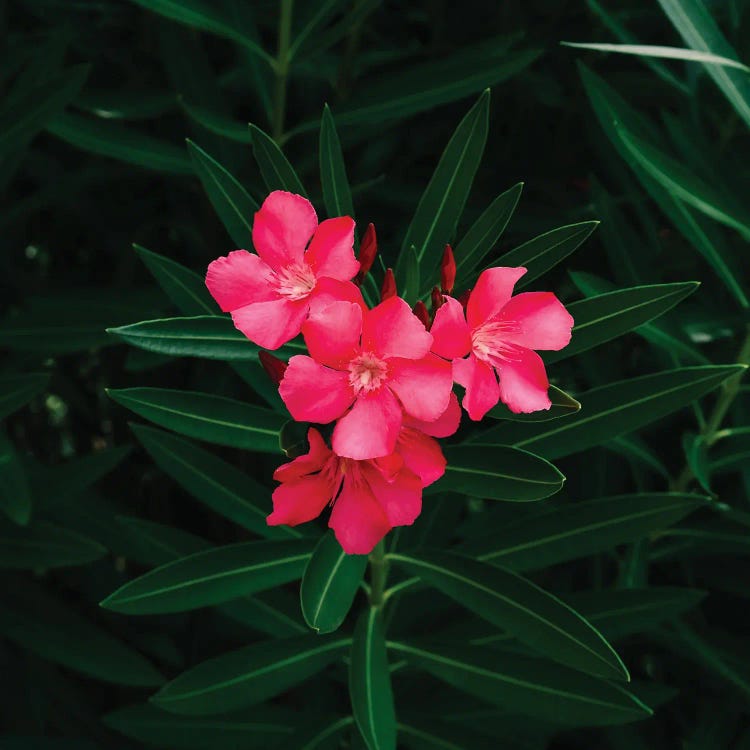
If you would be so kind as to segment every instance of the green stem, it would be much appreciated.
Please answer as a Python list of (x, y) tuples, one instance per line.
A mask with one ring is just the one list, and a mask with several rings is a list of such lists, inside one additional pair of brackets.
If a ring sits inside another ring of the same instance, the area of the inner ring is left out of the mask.
[(387, 578), (387, 562), (385, 556), (385, 544), (382, 539), (376, 546), (370, 554), (369, 558), (370, 566), (370, 579), (371, 587), (369, 595), (369, 599), (371, 606), (378, 608), (382, 607), (384, 603), (384, 595)]
[[(724, 419), (739, 391), (742, 378), (744, 373), (740, 372), (725, 382), (721, 393), (700, 434), (706, 446), (710, 447), (716, 440)], [(676, 492), (684, 492), (688, 487), (694, 476), (692, 469), (686, 464), (679, 476), (672, 485), (672, 490)], [(737, 359), (737, 364), (750, 365), (750, 327), (748, 325), (745, 338), (741, 346)]]
[(272, 124), (272, 137), (279, 144), (283, 136), (286, 110), (287, 88), (287, 82), (290, 58), (291, 29), (293, 10), (293, 0), (280, 0), (280, 16), (278, 34), (278, 44), (275, 68), (275, 85)]

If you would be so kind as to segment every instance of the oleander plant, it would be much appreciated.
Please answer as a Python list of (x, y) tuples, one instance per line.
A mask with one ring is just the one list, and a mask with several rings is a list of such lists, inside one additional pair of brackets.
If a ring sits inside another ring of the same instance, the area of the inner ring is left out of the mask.
[(10, 0), (0, 9), (5, 31), (0, 108), (0, 189), (4, 193), (0, 352), (0, 750), (347, 750), (750, 749), (750, 392), (745, 374), (750, 358), (750, 6), (745, 0), (511, 0), (506, 3), (381, 0)]

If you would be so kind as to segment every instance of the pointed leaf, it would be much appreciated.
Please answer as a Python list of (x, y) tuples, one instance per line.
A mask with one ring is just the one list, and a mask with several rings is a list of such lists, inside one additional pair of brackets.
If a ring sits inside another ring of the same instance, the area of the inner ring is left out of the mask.
[(283, 190), (304, 196), (306, 193), (295, 171), (275, 141), (255, 125), (250, 124), (249, 128), (252, 138), (253, 152), (268, 191)]
[(0, 420), (24, 406), (35, 397), (44, 391), (49, 381), (49, 374), (36, 373), (20, 375), (0, 375)]
[(524, 422), (542, 422), (576, 414), (581, 408), (581, 404), (571, 396), (555, 386), (550, 385), (548, 395), (552, 404), (549, 410), (541, 410), (527, 414), (511, 412), (504, 404), (500, 403), (488, 412), (487, 416), (494, 419), (501, 419)]
[(319, 151), (321, 184), (326, 211), (329, 218), (344, 216), (355, 217), (354, 208), (341, 145), (334, 121), (327, 103), (325, 104), (321, 121)]
[(13, 445), (1, 431), (0, 433), (0, 510), (13, 522), (20, 525), (27, 525), (31, 517), (32, 505), (32, 498), (30, 486), (24, 469)]

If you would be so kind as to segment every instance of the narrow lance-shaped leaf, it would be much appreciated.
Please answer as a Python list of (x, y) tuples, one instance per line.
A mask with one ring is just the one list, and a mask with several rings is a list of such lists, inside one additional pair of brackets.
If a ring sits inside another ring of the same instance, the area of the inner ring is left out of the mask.
[(349, 675), (349, 686), (352, 709), (356, 723), (370, 750), (396, 750), (396, 722), (390, 674), (380, 609), (375, 607), (368, 607), (360, 616), (353, 637)]
[(106, 555), (106, 549), (97, 543), (81, 535), (57, 525), (41, 521), (23, 529), (3, 521), (0, 525), (0, 568), (13, 569), (26, 569), (51, 568), (81, 565), (94, 561)]
[(237, 248), (243, 249), (252, 247), (252, 219), (259, 206), (236, 179), (220, 164), (188, 138), (187, 147), (194, 167), (213, 206)]
[(291, 541), (271, 541), (238, 543), (200, 552), (164, 565), (126, 584), (105, 599), (101, 604), (105, 608), (129, 614), (148, 614), (178, 612), (225, 602), (238, 597), (269, 589), (296, 579), (301, 576), (312, 549), (312, 541), (300, 539)]
[(4, 418), (25, 405), (44, 390), (49, 381), (49, 374), (35, 374), (11, 375), (0, 375), (0, 419)]
[(300, 597), (303, 614), (308, 625), (319, 633), (328, 633), (337, 630), (344, 620), (350, 609), (367, 565), (367, 555), (347, 555), (331, 531), (327, 532), (319, 541), (305, 569), (300, 590)]
[(535, 650), (554, 660), (592, 675), (612, 679), (629, 680), (628, 672), (619, 657), (599, 632), (574, 610), (555, 597), (529, 581), (508, 570), (450, 553), (423, 551), (417, 556), (398, 554), (389, 554), (389, 559), (404, 567), (476, 614), (508, 632)]
[(551, 404), (550, 410), (541, 410), (529, 413), (513, 413), (508, 407), (501, 403), (491, 409), (487, 414), (489, 418), (525, 422), (542, 422), (574, 415), (581, 409), (581, 404), (571, 396), (555, 386), (550, 385), (548, 392)]
[(20, 525), (27, 525), (31, 517), (32, 507), (32, 498), (30, 486), (24, 469), (13, 445), (1, 431), (0, 433), (0, 509), (10, 520)]
[(254, 124), (249, 125), (252, 138), (253, 152), (268, 191), (283, 190), (305, 196), (306, 192), (295, 171), (282, 151), (273, 139)]
[(165, 686), (152, 698), (152, 702), (162, 709), (175, 713), (199, 716), (222, 714), (269, 699), (308, 679), (342, 656), (345, 650), (351, 643), (351, 638), (336, 636), (321, 637), (309, 636), (260, 642), (206, 661), (187, 671)]
[(327, 103), (323, 111), (321, 122), (319, 151), (321, 184), (326, 211), (329, 217), (348, 216), (354, 218), (354, 208), (341, 145), (333, 118)]

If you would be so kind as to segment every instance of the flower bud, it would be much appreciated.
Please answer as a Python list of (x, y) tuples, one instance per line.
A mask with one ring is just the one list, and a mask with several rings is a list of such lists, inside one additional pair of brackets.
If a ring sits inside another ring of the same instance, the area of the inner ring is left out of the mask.
[(397, 295), (397, 290), (395, 277), (392, 269), (388, 268), (385, 275), (381, 289), (381, 302)]
[(275, 385), (279, 385), (289, 364), (262, 349), (258, 354), (260, 363), (271, 380)]
[(468, 289), (457, 299), (465, 311), (467, 306), (470, 296), (472, 289)]
[(436, 285), (432, 290), (431, 295), (432, 310), (433, 316), (439, 308), (444, 302), (444, 298), (439, 288)]
[(425, 329), (429, 330), (432, 322), (427, 308), (423, 302), (420, 300), (413, 306), (413, 312), (416, 317), (424, 324)]
[(450, 245), (446, 244), (441, 264), (441, 289), (444, 294), (450, 294), (453, 290), (456, 277), (456, 265), (454, 255)]
[(360, 269), (355, 280), (360, 285), (371, 268), (377, 255), (377, 239), (374, 225), (370, 223), (365, 232), (360, 245), (359, 255)]

